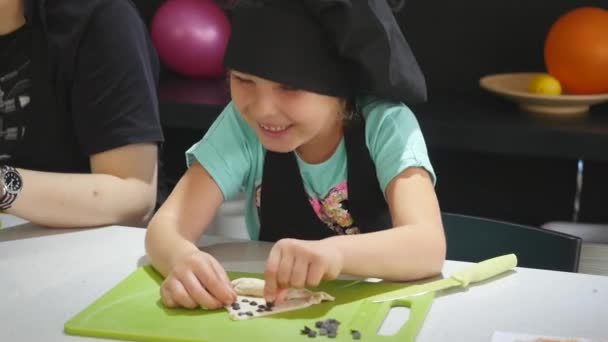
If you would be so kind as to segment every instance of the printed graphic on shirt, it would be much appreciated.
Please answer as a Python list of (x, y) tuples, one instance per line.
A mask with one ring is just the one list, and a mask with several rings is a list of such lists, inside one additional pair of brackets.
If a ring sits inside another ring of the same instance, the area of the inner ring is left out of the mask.
[(15, 146), (18, 141), (22, 140), (25, 133), (25, 121), (23, 115), (25, 109), (30, 103), (30, 82), (28, 70), (30, 62), (26, 61), (16, 68), (0, 76), (0, 160), (10, 159), (10, 155)]
[[(329, 229), (333, 230), (336, 234), (341, 235), (360, 234), (360, 229), (356, 227), (348, 208), (348, 185), (346, 181), (330, 189), (326, 195), (322, 198), (317, 198), (309, 197), (309, 202), (317, 216), (320, 220), (326, 224)], [(260, 216), (261, 200), (261, 191), (262, 185), (256, 186), (256, 207), (258, 211), (258, 216)]]

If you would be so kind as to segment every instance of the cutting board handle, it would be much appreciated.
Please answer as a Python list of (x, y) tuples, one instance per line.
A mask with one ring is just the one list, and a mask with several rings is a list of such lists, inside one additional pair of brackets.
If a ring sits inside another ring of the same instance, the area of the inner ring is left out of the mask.
[[(432, 304), (434, 297), (434, 291), (429, 293), (415, 297), (410, 298), (398, 299), (379, 304), (373, 302), (369, 300), (363, 301), (348, 328), (361, 331), (368, 335), (373, 333), (373, 336), (362, 336), (363, 339), (386, 342), (414, 342), (418, 333), (422, 327), (424, 321)], [(409, 318), (402, 327), (393, 335), (378, 335), (378, 332), (382, 326), (390, 311), (393, 307), (407, 307), (410, 311)]]

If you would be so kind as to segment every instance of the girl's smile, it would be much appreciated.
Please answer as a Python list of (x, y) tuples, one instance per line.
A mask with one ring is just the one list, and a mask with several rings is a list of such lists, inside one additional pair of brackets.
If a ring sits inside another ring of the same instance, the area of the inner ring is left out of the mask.
[(337, 146), (342, 136), (342, 125), (345, 109), (345, 99), (320, 94), (309, 91), (297, 89), (252, 75), (232, 70), (230, 74), (230, 85), (233, 102), (241, 115), (255, 131), (264, 147), (268, 150), (281, 153), (291, 152), (295, 150), (302, 159), (310, 163), (319, 163), (330, 157)]

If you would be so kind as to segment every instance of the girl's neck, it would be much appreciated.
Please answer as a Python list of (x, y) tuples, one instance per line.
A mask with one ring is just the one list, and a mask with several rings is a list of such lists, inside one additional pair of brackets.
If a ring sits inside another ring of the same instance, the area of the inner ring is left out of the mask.
[(2, 1), (0, 7), (0, 35), (5, 35), (11, 33), (15, 31), (25, 24), (24, 7), (23, 0), (10, 0), (6, 1)]
[(335, 152), (343, 136), (343, 122), (339, 119), (336, 123), (307, 143), (297, 148), (296, 151), (302, 160), (309, 164), (319, 164), (329, 159)]

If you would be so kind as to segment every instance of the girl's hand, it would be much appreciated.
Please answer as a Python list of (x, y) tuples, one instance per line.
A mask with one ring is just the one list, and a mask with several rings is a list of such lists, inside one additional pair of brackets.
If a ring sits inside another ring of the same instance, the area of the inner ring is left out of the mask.
[(181, 307), (193, 309), (199, 307), (206, 309), (217, 309), (230, 304), (236, 300), (236, 294), (231, 286), (230, 281), (225, 271), (219, 262), (209, 254), (201, 251), (195, 251), (184, 256), (177, 262), (162, 284), (160, 289), (162, 301), (164, 305), (170, 308)]
[(339, 250), (326, 240), (313, 241), (290, 239), (282, 239), (275, 243), (270, 253), (267, 263), (265, 274), (265, 284), (264, 295), (267, 302), (282, 301), (287, 289), (292, 288), (317, 287), (323, 279), (329, 280), (337, 278), (341, 273), (343, 266), (343, 257)]

